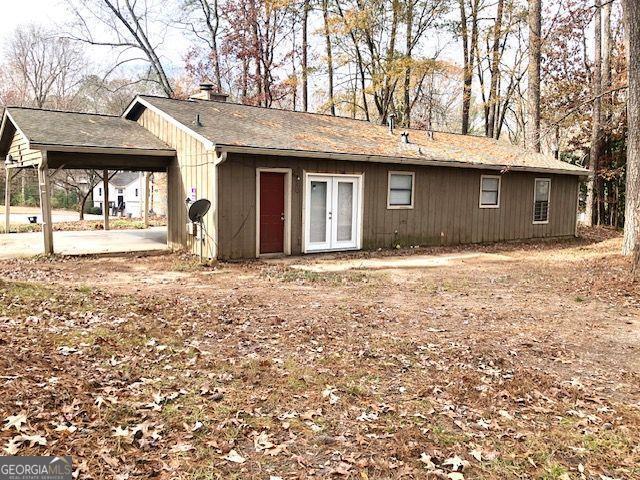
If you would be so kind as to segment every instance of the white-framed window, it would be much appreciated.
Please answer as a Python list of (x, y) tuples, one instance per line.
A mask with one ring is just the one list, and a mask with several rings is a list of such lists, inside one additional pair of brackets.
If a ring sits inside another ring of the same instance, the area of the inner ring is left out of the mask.
[(389, 171), (388, 178), (388, 186), (387, 209), (409, 209), (413, 208), (414, 204), (415, 174), (414, 172), (407, 172)]
[(501, 176), (495, 175), (481, 175), (480, 183), (479, 206), (481, 208), (500, 208)]
[(544, 224), (548, 223), (549, 219), (550, 190), (551, 186), (551, 178), (536, 178), (534, 188), (534, 201), (533, 224)]
[(117, 190), (118, 195), (119, 194), (123, 194), (124, 190), (120, 188)]

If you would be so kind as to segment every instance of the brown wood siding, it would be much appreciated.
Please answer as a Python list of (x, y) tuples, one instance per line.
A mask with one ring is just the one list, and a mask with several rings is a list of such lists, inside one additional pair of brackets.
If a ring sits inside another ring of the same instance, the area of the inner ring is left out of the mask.
[[(219, 196), (219, 257), (224, 259), (255, 258), (256, 167), (292, 168), (291, 254), (300, 254), (302, 250), (302, 215), (303, 173), (364, 173), (363, 224), (363, 248), (368, 249), (413, 245), (446, 245), (534, 238), (571, 236), (575, 234), (578, 181), (576, 176), (510, 172), (502, 175), (500, 202), (500, 209), (479, 209), (480, 178), (482, 174), (495, 174), (495, 171), (439, 167), (421, 167), (390, 164), (364, 163), (237, 154), (229, 154), (227, 161), (219, 166), (218, 180)], [(387, 183), (389, 170), (415, 172), (414, 209), (387, 210)], [(551, 178), (551, 198), (548, 224), (533, 225), (533, 203), (534, 181), (538, 177)]]
[(17, 129), (14, 133), (8, 152), (15, 160), (25, 162), (35, 160), (39, 160), (43, 157), (41, 151), (28, 148), (27, 140)]
[(215, 173), (213, 152), (208, 152), (203, 144), (184, 131), (151, 110), (145, 109), (137, 120), (140, 125), (142, 125), (176, 151), (176, 159), (169, 165), (167, 179), (168, 183), (167, 187), (168, 243), (171, 248), (185, 248), (195, 254), (200, 254), (200, 244), (192, 235), (188, 235), (187, 230), (188, 215), (185, 200), (190, 194), (191, 188), (196, 188), (196, 194), (198, 198), (208, 198), (212, 203), (212, 207), (204, 219), (204, 224), (206, 229), (205, 242), (203, 246), (203, 251), (206, 257), (214, 257), (216, 253), (215, 248), (215, 211), (216, 183), (214, 177)]

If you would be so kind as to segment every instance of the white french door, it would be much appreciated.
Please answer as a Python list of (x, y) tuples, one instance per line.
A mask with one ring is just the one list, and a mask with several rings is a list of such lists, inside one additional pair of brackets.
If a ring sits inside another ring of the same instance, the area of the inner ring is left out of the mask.
[(305, 251), (343, 250), (359, 248), (360, 238), (360, 226), (361, 210), (360, 206), (361, 186), (361, 177), (344, 175), (329, 175), (309, 174), (306, 179), (305, 238)]

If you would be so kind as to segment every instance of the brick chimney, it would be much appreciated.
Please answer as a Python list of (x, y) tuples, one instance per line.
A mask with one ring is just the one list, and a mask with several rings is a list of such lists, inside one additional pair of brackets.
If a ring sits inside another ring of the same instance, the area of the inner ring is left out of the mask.
[(226, 102), (229, 94), (214, 91), (214, 86), (212, 83), (204, 82), (200, 84), (200, 91), (194, 94), (189, 97), (191, 99), (203, 100), (214, 101)]

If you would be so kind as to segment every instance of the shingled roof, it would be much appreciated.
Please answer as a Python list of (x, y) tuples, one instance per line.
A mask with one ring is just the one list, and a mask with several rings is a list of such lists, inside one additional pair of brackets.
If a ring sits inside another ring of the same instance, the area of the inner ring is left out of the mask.
[[(224, 102), (200, 100), (179, 100), (140, 95), (123, 115), (134, 119), (141, 106), (154, 109), (167, 115), (219, 149), (231, 150), (241, 148), (271, 151), (275, 154), (295, 154), (319, 157), (353, 156), (353, 160), (369, 160), (416, 164), (499, 169), (507, 169), (587, 175), (587, 170), (546, 155), (529, 152), (507, 143), (484, 137), (436, 132), (430, 137), (426, 131), (412, 129), (408, 130), (410, 144), (400, 142), (400, 129), (391, 135), (386, 127), (360, 120), (319, 114), (272, 109)], [(196, 115), (200, 120), (200, 125), (196, 125)]]
[(126, 187), (133, 183), (134, 181), (139, 180), (140, 176), (138, 172), (123, 171), (125, 172), (119, 172), (111, 177), (109, 183), (115, 187), (120, 188)]
[(35, 145), (75, 147), (156, 151), (161, 152), (174, 152), (166, 144), (137, 123), (118, 116), (103, 115), (17, 107), (6, 107), (6, 114), (28, 140), (31, 146)]

